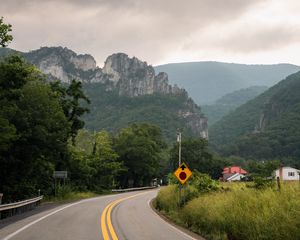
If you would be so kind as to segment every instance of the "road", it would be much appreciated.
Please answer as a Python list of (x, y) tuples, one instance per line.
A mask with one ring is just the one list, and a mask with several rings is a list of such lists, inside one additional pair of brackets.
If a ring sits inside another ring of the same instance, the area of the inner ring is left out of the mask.
[(132, 240), (158, 240), (186, 240), (197, 239), (197, 237), (193, 237), (171, 225), (157, 215), (151, 208), (149, 204), (152, 199), (156, 196), (158, 190), (143, 191), (104, 196), (98, 197), (60, 206), (28, 217), (4, 226), (0, 227), (0, 239), (3, 240), (63, 240), (100, 240), (98, 239), (109, 240), (125, 239)]

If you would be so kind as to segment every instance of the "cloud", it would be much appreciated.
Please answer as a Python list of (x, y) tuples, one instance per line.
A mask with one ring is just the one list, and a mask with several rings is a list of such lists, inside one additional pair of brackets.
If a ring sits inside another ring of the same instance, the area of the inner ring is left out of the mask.
[[(261, 11), (261, 7), (269, 5), (271, 1), (263, 0), (242, 1), (238, 0), (189, 0), (185, 1), (179, 0), (93, 0), (52, 0), (48, 1), (36, 0), (12, 0), (8, 1), (0, 0), (1, 9), (4, 14), (5, 20), (13, 25), (14, 42), (11, 47), (24, 51), (37, 48), (41, 46), (55, 46), (60, 45), (68, 47), (79, 53), (91, 53), (101, 66), (107, 56), (115, 52), (125, 52), (132, 56), (134, 55), (153, 64), (160, 62), (177, 52), (183, 55), (187, 56), (194, 52), (203, 49), (217, 48), (237, 52), (245, 52), (249, 49), (256, 51), (261, 51), (268, 47), (281, 47), (284, 43), (283, 38), (275, 35), (280, 30), (287, 37), (294, 41), (295, 32), (276, 24), (267, 31), (263, 27), (255, 25), (256, 20), (250, 17)], [(251, 25), (251, 29), (247, 30), (243, 21)], [(272, 44), (268, 44), (269, 38), (277, 40)]]

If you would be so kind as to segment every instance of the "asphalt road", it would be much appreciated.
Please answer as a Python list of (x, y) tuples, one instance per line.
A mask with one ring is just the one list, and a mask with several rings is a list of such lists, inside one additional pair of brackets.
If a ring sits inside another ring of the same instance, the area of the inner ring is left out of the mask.
[(108, 240), (126, 239), (131, 240), (158, 240), (184, 240), (197, 239), (171, 225), (156, 214), (149, 205), (150, 201), (156, 196), (157, 190), (134, 192), (113, 195), (103, 196), (60, 206), (38, 213), (8, 224), (4, 225), (0, 223), (0, 240), (85, 240), (97, 240), (101, 239)]

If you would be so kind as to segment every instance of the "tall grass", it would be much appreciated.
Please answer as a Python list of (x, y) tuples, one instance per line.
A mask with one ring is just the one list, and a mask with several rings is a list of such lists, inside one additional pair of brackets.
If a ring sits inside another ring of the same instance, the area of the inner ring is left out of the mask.
[(280, 192), (276, 189), (272, 188), (268, 188), (260, 190), (252, 188), (248, 188), (242, 185), (233, 185), (226, 191), (222, 191), (204, 194), (191, 200), (182, 208), (175, 207), (174, 200), (172, 200), (177, 198), (171, 194), (176, 194), (175, 187), (171, 185), (158, 194), (157, 205), (164, 209), (168, 214), (168, 211), (177, 211), (177, 219), (179, 216), (181, 222), (192, 230), (209, 239), (240, 239), (247, 240), (260, 239), (264, 240), (273, 239), (273, 240), (280, 239), (292, 240), (300, 239), (300, 188), (299, 184), (284, 184)]
[(63, 186), (59, 186), (57, 189), (56, 196), (48, 197), (47, 196), (44, 200), (44, 202), (66, 202), (78, 200), (83, 199), (90, 198), (98, 196), (98, 194), (89, 191), (81, 192), (75, 191), (71, 186), (67, 185)]

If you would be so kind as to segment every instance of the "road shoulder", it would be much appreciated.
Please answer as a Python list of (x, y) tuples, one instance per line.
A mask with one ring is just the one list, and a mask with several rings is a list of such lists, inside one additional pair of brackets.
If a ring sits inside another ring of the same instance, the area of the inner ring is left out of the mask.
[(162, 219), (173, 227), (175, 228), (179, 231), (190, 236), (191, 237), (198, 240), (204, 240), (206, 239), (184, 227), (177, 224), (170, 219), (166, 216), (164, 215), (154, 207), (154, 203), (155, 199), (154, 197), (149, 203), (149, 205), (153, 212), (154, 212)]

